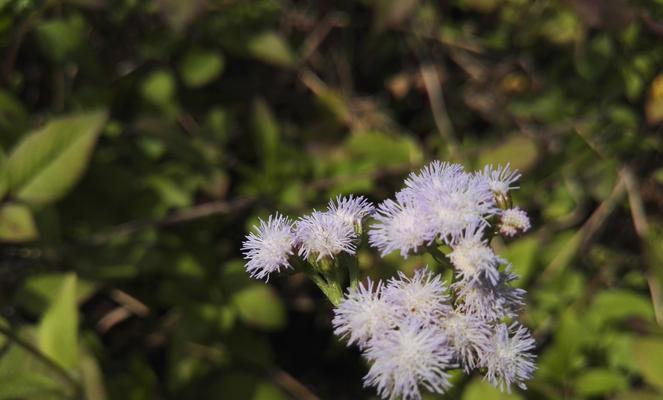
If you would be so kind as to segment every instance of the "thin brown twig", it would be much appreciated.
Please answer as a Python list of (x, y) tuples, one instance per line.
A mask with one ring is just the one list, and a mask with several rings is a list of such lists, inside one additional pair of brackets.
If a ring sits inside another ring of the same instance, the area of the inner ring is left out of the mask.
[(454, 136), (453, 127), (447, 113), (446, 107), (442, 90), (442, 84), (438, 74), (436, 66), (428, 59), (418, 47), (417, 43), (413, 41), (409, 41), (410, 47), (419, 60), (419, 68), (427, 93), (433, 119), (439, 134), (446, 143), (451, 154), (452, 158), (458, 156), (458, 145)]
[(249, 205), (254, 200), (243, 198), (230, 201), (214, 201), (197, 205), (186, 209), (181, 210), (161, 219), (146, 219), (127, 222), (92, 236), (91, 241), (96, 244), (100, 244), (114, 237), (121, 236), (126, 236), (146, 228), (153, 227), (164, 227), (173, 225), (219, 214), (225, 214), (239, 210)]
[(347, 25), (347, 19), (342, 14), (336, 13), (332, 13), (325, 16), (320, 22), (316, 24), (314, 29), (302, 44), (300, 52), (300, 61), (305, 62), (316, 50), (328, 35), (334, 27), (343, 27)]
[(610, 194), (595, 210), (571, 240), (571, 243), (561, 252), (555, 257), (541, 274), (539, 278), (542, 282), (549, 279), (564, 266), (582, 249), (588, 245), (602, 228), (607, 220), (624, 196), (626, 191), (626, 185), (621, 175)]
[(277, 369), (270, 372), (271, 378), (280, 386), (293, 396), (297, 400), (319, 400), (321, 399), (312, 392), (304, 385), (284, 370)]

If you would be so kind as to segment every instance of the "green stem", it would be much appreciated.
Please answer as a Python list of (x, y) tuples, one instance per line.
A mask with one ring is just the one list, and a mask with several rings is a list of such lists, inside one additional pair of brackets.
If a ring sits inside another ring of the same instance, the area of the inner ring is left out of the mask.
[(431, 246), (427, 248), (429, 252), (432, 255), (435, 260), (439, 264), (444, 267), (453, 269), (453, 266), (445, 254), (440, 251), (436, 246)]

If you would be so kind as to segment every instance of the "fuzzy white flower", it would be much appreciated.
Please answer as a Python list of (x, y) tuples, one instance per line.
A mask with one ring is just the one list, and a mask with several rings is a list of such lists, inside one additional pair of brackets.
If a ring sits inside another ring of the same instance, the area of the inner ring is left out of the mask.
[(499, 227), (500, 232), (502, 235), (511, 237), (519, 233), (528, 231), (531, 227), (529, 218), (526, 212), (519, 208), (515, 207), (516, 208), (507, 209), (502, 211)]
[(379, 250), (383, 257), (395, 250), (399, 250), (401, 255), (406, 258), (410, 251), (415, 251), (420, 247), (424, 245), (428, 228), (421, 212), (419, 208), (409, 201), (401, 201), (402, 199), (395, 201), (389, 199), (379, 205), (374, 217), (377, 223), (373, 224), (369, 232), (369, 241), (371, 245)]
[[(483, 366), (487, 369), (485, 378), (494, 386), (503, 391), (505, 387), (510, 394), (511, 384), (515, 384), (522, 389), (526, 389), (525, 381), (531, 379), (536, 368), (534, 361), (536, 356), (529, 352), (535, 348), (535, 343), (527, 329), (514, 323), (509, 329), (505, 324), (501, 324), (497, 327), (482, 361)], [(509, 331), (513, 332), (511, 337)]]
[(348, 224), (336, 215), (322, 212), (314, 211), (313, 213), (298, 220), (295, 227), (295, 236), (297, 243), (300, 247), (299, 254), (305, 258), (314, 257), (318, 261), (326, 257), (333, 258), (341, 252), (345, 252), (351, 254), (355, 254), (355, 244), (357, 236), (352, 226)]
[(450, 375), (445, 371), (451, 366), (453, 353), (447, 342), (447, 338), (438, 327), (423, 327), (412, 321), (406, 321), (396, 329), (385, 332), (382, 336), (373, 338), (369, 343), (364, 355), (372, 364), (367, 374), (364, 378), (364, 385), (376, 387), (379, 395), (384, 399), (421, 399), (420, 386), (433, 393), (443, 393), (451, 386), (449, 382)]
[(495, 168), (491, 165), (485, 166), (483, 171), (480, 175), (486, 180), (492, 192), (500, 196), (505, 196), (510, 190), (519, 188), (516, 186), (512, 186), (522, 175), (516, 170), (510, 170), (510, 163), (505, 166), (499, 165)]
[(458, 236), (469, 225), (478, 223), (496, 212), (494, 197), (487, 180), (481, 176), (464, 172), (461, 167), (456, 164), (432, 164), (422, 170), (419, 175), (411, 175), (406, 182), (407, 187), (402, 191), (402, 196), (422, 209), (420, 224), (426, 224), (428, 229), (426, 240), (431, 241), (438, 238), (448, 241)]
[(424, 325), (431, 325), (436, 324), (440, 317), (449, 313), (452, 309), (449, 304), (449, 298), (447, 294), (447, 288), (441, 279), (440, 275), (435, 275), (425, 267), (416, 271), (414, 276), (410, 278), (401, 272), (399, 272), (398, 277), (390, 279), (384, 290), (383, 296), (386, 301), (392, 304), (395, 309), (395, 313), (403, 319), (409, 318), (418, 321)]
[(440, 326), (447, 336), (450, 344), (455, 353), (455, 357), (463, 367), (467, 374), (478, 365), (483, 354), (488, 347), (492, 332), (486, 322), (473, 316), (457, 312), (452, 312), (440, 321)]
[(368, 278), (366, 285), (360, 284), (355, 288), (350, 288), (342, 302), (335, 308), (332, 323), (334, 327), (334, 332), (337, 336), (348, 338), (348, 345), (355, 343), (362, 349), (372, 337), (382, 335), (394, 326), (395, 318), (394, 307), (383, 299), (381, 295), (383, 290), (382, 281), (374, 286), (373, 282)]
[(461, 237), (456, 239), (452, 245), (453, 251), (449, 253), (449, 257), (455, 268), (457, 273), (462, 280), (469, 281), (476, 279), (483, 276), (494, 285), (497, 283), (499, 276), (498, 265), (507, 262), (496, 256), (483, 237), (485, 225), (473, 224), (466, 228)]
[(334, 200), (330, 200), (327, 212), (335, 215), (349, 224), (354, 227), (361, 224), (364, 218), (371, 214), (374, 210), (374, 206), (366, 199), (362, 196), (355, 197), (351, 195), (344, 197), (339, 196)]
[(499, 273), (499, 278), (496, 284), (494, 285), (482, 278), (471, 281), (472, 282), (459, 281), (452, 285), (452, 290), (456, 290), (458, 303), (457, 309), (462, 312), (489, 321), (496, 321), (504, 317), (514, 317), (517, 313), (523, 304), (524, 290), (510, 286), (509, 282), (516, 280), (518, 276), (510, 272), (510, 266), (507, 266), (505, 271)]
[(259, 220), (259, 225), (256, 230), (248, 235), (243, 243), (242, 248), (246, 261), (245, 269), (252, 278), (261, 279), (268, 279), (271, 273), (278, 272), (283, 268), (289, 268), (291, 267), (288, 261), (289, 256), (293, 254), (293, 248), (295, 241), (292, 221), (283, 215), (276, 213), (275, 215), (269, 216), (268, 221)]
[(435, 160), (424, 167), (417, 173), (411, 172), (405, 182), (407, 190), (413, 193), (418, 193), (423, 191), (436, 190), (445, 190), (445, 185), (448, 180), (465, 173), (462, 165)]

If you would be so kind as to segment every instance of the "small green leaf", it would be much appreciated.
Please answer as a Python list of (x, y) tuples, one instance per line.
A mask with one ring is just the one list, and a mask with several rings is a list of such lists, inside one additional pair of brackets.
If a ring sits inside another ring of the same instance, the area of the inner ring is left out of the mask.
[[(27, 276), (23, 285), (17, 292), (15, 296), (16, 303), (25, 310), (36, 315), (42, 314), (47, 307), (55, 301), (61, 287), (69, 275), (64, 273), (44, 273)], [(91, 296), (96, 290), (96, 286), (89, 281), (78, 279), (76, 286), (76, 298), (77, 302), (83, 301)]]
[(36, 28), (38, 42), (43, 51), (55, 61), (63, 61), (73, 53), (83, 42), (86, 28), (84, 19), (79, 15), (75, 15), (65, 19), (54, 19), (41, 22)]
[(650, 299), (631, 291), (611, 289), (600, 292), (592, 303), (590, 310), (591, 314), (603, 322), (607, 322), (619, 320), (629, 317), (639, 317), (650, 321), (654, 321), (654, 311)]
[(296, 58), (293, 52), (283, 37), (277, 33), (269, 31), (257, 35), (253, 37), (248, 41), (247, 46), (249, 53), (256, 58), (267, 63), (285, 67), (292, 67), (296, 62)]
[(634, 359), (634, 366), (648, 383), (660, 389), (663, 389), (663, 362), (660, 355), (663, 354), (663, 338), (655, 337), (643, 337), (634, 339), (633, 353)]
[(512, 284), (520, 288), (525, 283), (530, 276), (535, 262), (540, 245), (540, 239), (532, 234), (521, 238), (509, 244), (503, 253), (503, 257), (511, 262), (514, 267), (513, 272), (520, 276), (520, 278)]
[(12, 151), (7, 161), (11, 193), (19, 199), (34, 205), (43, 205), (59, 199), (76, 183), (85, 170), (100, 131), (107, 118), (106, 112), (93, 112), (54, 119), (43, 127), (31, 133)]
[(623, 373), (607, 369), (592, 369), (582, 373), (575, 381), (575, 390), (578, 395), (590, 397), (609, 394), (627, 389), (629, 386), (628, 380)]
[(483, 400), (487, 399), (496, 400), (522, 400), (522, 397), (516, 393), (503, 393), (499, 390), (486, 382), (475, 378), (466, 388), (463, 392), (462, 400)]
[(237, 308), (239, 317), (246, 323), (267, 330), (278, 330), (285, 326), (286, 320), (286, 314), (284, 306), (274, 291), (270, 287), (263, 284), (252, 284), (238, 292), (233, 297), (233, 302)]
[(351, 154), (351, 158), (365, 162), (370, 162), (376, 166), (394, 166), (406, 164), (419, 164), (423, 159), (422, 150), (412, 138), (404, 135), (398, 135), (375, 131), (355, 132), (349, 139), (346, 145)]
[(205, 85), (217, 78), (222, 71), (224, 66), (224, 59), (222, 55), (214, 51), (199, 49), (192, 49), (187, 54), (181, 64), (180, 71), (183, 81), (188, 87), (197, 88)]
[(500, 164), (504, 165), (510, 163), (512, 168), (522, 171), (526, 171), (530, 169), (538, 159), (538, 151), (536, 143), (529, 137), (522, 135), (515, 135), (505, 139), (502, 143), (485, 148), (481, 153), (479, 157), (479, 165), (492, 164)]
[(63, 281), (57, 296), (50, 305), (43, 316), (38, 327), (38, 342), (40, 350), (54, 361), (63, 367), (69, 369), (76, 367), (78, 360), (78, 312), (76, 300), (76, 275), (70, 273)]
[(30, 210), (26, 205), (8, 203), (0, 207), (0, 242), (23, 242), (33, 240), (39, 236)]
[(266, 167), (272, 166), (276, 159), (280, 136), (278, 124), (267, 103), (262, 99), (257, 99), (254, 101), (252, 118), (255, 140), (258, 145), (261, 159)]
[(141, 93), (145, 99), (156, 105), (162, 106), (166, 106), (170, 104), (174, 96), (176, 89), (175, 79), (170, 71), (164, 70), (158, 70), (151, 73), (143, 82), (141, 86)]

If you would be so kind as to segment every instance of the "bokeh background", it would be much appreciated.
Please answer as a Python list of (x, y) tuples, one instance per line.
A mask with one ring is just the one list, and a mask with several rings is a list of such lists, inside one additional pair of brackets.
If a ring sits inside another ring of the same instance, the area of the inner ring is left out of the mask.
[[(651, 400), (663, 397), (663, 0), (354, 0), (332, 1), (256, 0), (1, 0), (0, 9), (0, 399), (372, 399), (376, 394), (360, 385), (366, 367), (355, 348), (347, 348), (330, 333), (330, 305), (310, 282), (300, 275), (281, 276), (266, 284), (247, 278), (239, 250), (244, 236), (257, 219), (278, 210), (295, 217), (324, 206), (331, 195), (356, 193), (378, 202), (392, 195), (407, 174), (434, 159), (461, 162), (470, 170), (488, 163), (509, 163), (524, 174), (514, 200), (531, 214), (534, 229), (515, 240), (493, 242), (522, 277), (516, 284), (528, 290), (528, 305), (521, 318), (536, 336), (539, 368), (527, 391), (501, 396), (478, 377), (457, 376), (447, 399), (580, 399)], [(363, 273), (379, 279), (433, 262), (424, 256), (402, 260), (397, 254), (381, 259), (365, 245), (359, 255)]]

